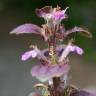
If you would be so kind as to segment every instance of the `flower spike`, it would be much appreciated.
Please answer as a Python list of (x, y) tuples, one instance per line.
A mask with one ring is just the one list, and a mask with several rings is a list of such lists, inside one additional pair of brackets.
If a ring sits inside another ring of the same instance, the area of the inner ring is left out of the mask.
[[(37, 47), (38, 46), (32, 45), (30, 46), (30, 50), (26, 52), (21, 55), (21, 60), (24, 61), (25, 61), (31, 58), (37, 58), (39, 62), (38, 65), (32, 66), (30, 74), (41, 82), (43, 82), (42, 84), (40, 83), (35, 85), (35, 87), (43, 88), (41, 94), (35, 93), (30, 94), (30, 96), (96, 96), (96, 94), (82, 90), (76, 87), (72, 86), (68, 83), (69, 79), (70, 66), (68, 57), (71, 52), (78, 53), (76, 54), (81, 55), (84, 53), (83, 49), (78, 46), (73, 44), (73, 39), (69, 40), (69, 41), (66, 46), (66, 44), (61, 44), (64, 39), (65, 41), (66, 37), (75, 32), (80, 33), (85, 36), (91, 38), (92, 36), (92, 34), (87, 30), (80, 27), (75, 26), (74, 28), (67, 30), (66, 29), (64, 25), (63, 25), (61, 21), (67, 19), (68, 17), (66, 13), (66, 12), (69, 7), (67, 7), (63, 10), (58, 6), (54, 8), (51, 7), (53, 6), (46, 6), (40, 9), (36, 9), (36, 14), (40, 17), (42, 17), (45, 21), (45, 23), (40, 26), (42, 27), (40, 27), (37, 25), (36, 25), (29, 23), (21, 25), (10, 32), (10, 34), (28, 34), (30, 33), (42, 36), (47, 44), (48, 48), (41, 50)], [(46, 85), (43, 83), (47, 83)]]

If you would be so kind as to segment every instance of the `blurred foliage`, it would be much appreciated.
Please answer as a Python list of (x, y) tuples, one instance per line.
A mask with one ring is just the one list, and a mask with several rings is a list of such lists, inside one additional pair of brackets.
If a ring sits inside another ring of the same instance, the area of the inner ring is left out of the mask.
[[(66, 8), (64, 7), (69, 6), (70, 8), (67, 12), (69, 16), (69, 20), (67, 21), (68, 22), (64, 21), (66, 28), (69, 28), (75, 26), (79, 26), (88, 27), (88, 28), (93, 35), (93, 38), (91, 39), (85, 38), (77, 34), (74, 35), (77, 42), (81, 47), (85, 49), (85, 52), (88, 54), (85, 54), (85, 57), (89, 57), (90, 59), (95, 60), (96, 58), (95, 56), (96, 56), (95, 54), (96, 52), (95, 53), (96, 45), (96, 32), (95, 34), (96, 28), (95, 26), (96, 22), (96, 11), (95, 13), (96, 7), (96, 0), (0, 0), (0, 12), (2, 12), (6, 10), (6, 11), (9, 10), (19, 10), (23, 11), (27, 14), (28, 14), (29, 17), (27, 18), (30, 18), (30, 22), (32, 19), (34, 23), (34, 21), (33, 18), (38, 20), (40, 20), (34, 17), (36, 16), (34, 11), (36, 8), (40, 8), (47, 5), (57, 6), (58, 5), (62, 7), (62, 8)], [(30, 16), (32, 11), (34, 12), (34, 15)], [(36, 22), (39, 23), (39, 21)], [(41, 22), (42, 24), (42, 19)], [(95, 55), (94, 57), (93, 55), (94, 55)]]

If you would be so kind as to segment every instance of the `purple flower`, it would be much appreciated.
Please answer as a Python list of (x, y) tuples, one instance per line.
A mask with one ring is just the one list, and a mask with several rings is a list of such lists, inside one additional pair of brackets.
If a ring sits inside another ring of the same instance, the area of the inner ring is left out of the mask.
[[(37, 57), (40, 61), (40, 59), (48, 62), (46, 63), (48, 64), (42, 65), (42, 61), (41, 64), (36, 66), (32, 68), (31, 73), (33, 77), (35, 77), (41, 81), (44, 82), (50, 79), (52, 79), (50, 78), (57, 76), (55, 77), (59, 77), (65, 74), (65, 76), (68, 72), (70, 68), (68, 64), (65, 64), (63, 61), (63, 64), (58, 63), (60, 64), (51, 65), (49, 53), (49, 50), (47, 49), (45, 49), (41, 51), (36, 47), (35, 46), (32, 50), (28, 51), (23, 54), (21, 59), (24, 61), (30, 58), (30, 57), (34, 58)], [(81, 55), (83, 54), (83, 50), (77, 46), (75, 45), (71, 45), (70, 43), (70, 47), (68, 44), (67, 46), (65, 45), (60, 45), (56, 47), (57, 55), (60, 59), (63, 53), (63, 51), (67, 50), (65, 49), (68, 48), (68, 51), (67, 51), (69, 55), (69, 52), (76, 52)], [(69, 49), (68, 47), (69, 46)]]
[(45, 65), (40, 65), (34, 66), (31, 70), (31, 74), (34, 78), (35, 77), (42, 82), (45, 82), (53, 78), (54, 77), (59, 77), (64, 75), (68, 73), (70, 69), (70, 66), (67, 64), (56, 64), (52, 66), (51, 65), (49, 66), (47, 65), (43, 66)]
[[(24, 61), (25, 61), (29, 59), (30, 58), (36, 58), (37, 57), (39, 59), (45, 60), (49, 62), (50, 61), (49, 50), (50, 49), (45, 49), (41, 51), (35, 46), (34, 45), (32, 49), (28, 51), (23, 54), (22, 53), (21, 60)], [(67, 57), (67, 55), (71, 52), (75, 52), (80, 55), (82, 55), (84, 53), (83, 49), (82, 49), (79, 47), (75, 45), (66, 45), (68, 46), (64, 45), (58, 45), (56, 48), (57, 55), (59, 58), (63, 58)], [(63, 57), (61, 57), (62, 54)], [(60, 59), (60, 61), (61, 61), (61, 60)]]
[[(37, 47), (37, 46), (32, 45), (32, 47), (31, 45), (32, 49), (22, 54), (21, 59), (23, 61), (25, 61), (31, 58), (36, 58), (36, 56), (39, 60), (43, 60), (49, 63), (50, 62), (48, 58), (47, 60), (47, 58), (42, 51), (40, 51)], [(44, 51), (44, 50), (43, 49), (43, 51)]]
[(22, 61), (26, 61), (28, 59), (32, 57), (32, 58), (36, 58), (40, 52), (40, 50), (36, 47), (38, 46), (33, 46), (32, 44), (31, 48), (32, 46), (32, 49), (28, 51), (23, 54), (22, 53), (21, 59)]
[(25, 52), (22, 56), (21, 60), (24, 61), (30, 58), (30, 57), (35, 58), (36, 57), (38, 53), (34, 50), (30, 50), (30, 51)]
[(62, 20), (67, 18), (67, 15), (65, 14), (66, 10), (70, 7), (68, 7), (64, 10), (60, 10), (60, 7), (54, 8), (51, 7), (53, 6), (48, 6), (44, 7), (40, 9), (36, 9), (36, 11), (37, 15), (44, 18), (47, 23), (47, 25), (48, 27), (54, 25), (55, 24), (59, 24)]
[(75, 45), (72, 45), (72, 42), (69, 42), (67, 46), (65, 48), (61, 54), (61, 56), (59, 58), (59, 62), (61, 62), (68, 56), (70, 52), (75, 52), (80, 55), (82, 55), (84, 53), (83, 49), (82, 49), (79, 47)]

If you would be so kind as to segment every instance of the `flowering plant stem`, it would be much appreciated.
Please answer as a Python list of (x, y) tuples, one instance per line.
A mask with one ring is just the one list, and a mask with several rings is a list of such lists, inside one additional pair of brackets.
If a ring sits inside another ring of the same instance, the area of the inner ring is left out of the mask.
[[(37, 58), (40, 62), (40, 64), (33, 67), (32, 67), (31, 71), (31, 75), (35, 77), (42, 82), (43, 82), (43, 84), (36, 84), (36, 87), (42, 87), (42, 91), (41, 94), (34, 93), (32, 96), (41, 96), (42, 93), (42, 96), (95, 96), (89, 93), (85, 92), (87, 91), (80, 90), (73, 86), (72, 86), (66, 82), (68, 82), (68, 75), (70, 68), (68, 56), (71, 53), (69, 52), (74, 52), (80, 55), (81, 55), (84, 53), (83, 49), (73, 44), (73, 39), (69, 40), (68, 44), (61, 44), (64, 39), (72, 33), (76, 32), (81, 33), (86, 36), (88, 37), (92, 37), (91, 33), (84, 29), (80, 27), (75, 27), (71, 29), (67, 30), (65, 30), (65, 26), (62, 25), (61, 22), (63, 19), (67, 19), (68, 17), (65, 12), (70, 7), (65, 8), (65, 10), (61, 10), (61, 9), (58, 5), (56, 8), (52, 8), (52, 6), (46, 6), (40, 9), (36, 9), (36, 12), (38, 16), (44, 18), (45, 22), (45, 24), (42, 24), (42, 27), (32, 24), (24, 24), (18, 27), (10, 32), (12, 34), (33, 33), (39, 35), (43, 37), (45, 42), (47, 42), (48, 46), (49, 47), (43, 50), (38, 49), (38, 47), (33, 45), (32, 44), (31, 49), (23, 54), (21, 60), (24, 61), (25, 61), (30, 58)], [(48, 85), (44, 84), (45, 81), (47, 84)], [(61, 43), (58, 43), (59, 42)]]
[[(56, 47), (55, 34), (51, 40), (50, 39), (51, 43), (51, 45), (49, 42), (49, 51), (50, 49), (49, 53), (51, 58), (51, 65), (52, 63), (54, 67), (54, 64), (57, 64), (56, 51)], [(53, 90), (50, 91), (53, 91), (49, 93), (53, 93), (49, 95), (52, 96), (50, 95), (54, 96), (62, 96), (59, 94), (61, 93), (56, 90), (59, 88), (61, 80), (60, 81), (60, 77), (53, 77)]]
[[(57, 60), (56, 56), (57, 58), (56, 53), (56, 40), (55, 33), (57, 32), (52, 32), (52, 31), (51, 29), (51, 33), (53, 33), (49, 40), (48, 45), (49, 43), (49, 53), (51, 60), (51, 65), (52, 63), (54, 67), (54, 64), (57, 64)], [(61, 96), (59, 91), (58, 90), (59, 87), (61, 82), (60, 77), (55, 77), (51, 78), (53, 79), (53, 90), (50, 90), (53, 92), (49, 92), (53, 94), (50, 94), (50, 96), (52, 95), (53, 96)]]

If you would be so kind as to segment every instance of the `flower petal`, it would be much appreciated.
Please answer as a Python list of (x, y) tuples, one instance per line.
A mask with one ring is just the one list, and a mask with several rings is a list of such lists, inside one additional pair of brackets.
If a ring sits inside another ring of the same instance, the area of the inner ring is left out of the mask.
[(11, 31), (10, 34), (18, 34), (27, 33), (31, 33), (40, 34), (41, 28), (39, 26), (32, 24), (24, 24), (22, 25), (21, 25)]
[(76, 52), (80, 55), (82, 55), (84, 53), (83, 49), (77, 46), (76, 47)]
[(68, 6), (65, 10), (61, 10), (54, 12), (53, 11), (53, 15), (52, 13), (53, 17), (56, 21), (59, 20), (60, 21), (68, 17), (67, 16), (65, 13), (66, 11), (69, 7)]
[(31, 72), (32, 76), (37, 76), (38, 72), (38, 70), (42, 67), (37, 65), (33, 67), (32, 66)]
[(64, 64), (60, 65), (56, 64), (58, 65), (50, 66), (44, 65), (46, 66), (42, 65), (34, 66), (31, 70), (31, 75), (35, 77), (42, 82), (45, 82), (53, 78), (54, 77), (59, 77), (63, 75), (68, 73), (70, 69), (70, 66), (68, 64)]
[(45, 75), (47, 71), (48, 66), (44, 66), (39, 65), (32, 67), (31, 71), (31, 75), (34, 77), (35, 77), (42, 82), (43, 82), (47, 81), (50, 77), (46, 75), (45, 77)]
[(31, 50), (26, 52), (22, 55), (21, 60), (24, 61), (25, 61), (31, 57), (34, 58), (36, 57), (38, 53), (34, 50)]
[(75, 52), (80, 55), (82, 55), (84, 53), (83, 49), (77, 46), (73, 45), (74, 46), (70, 46), (70, 50), (73, 52)]
[(64, 47), (64, 50), (61, 50), (61, 54), (60, 52), (61, 56), (59, 58), (59, 62), (61, 62), (68, 56), (70, 52), (75, 52), (80, 55), (81, 55), (85, 52), (82, 51), (84, 50), (79, 47), (75, 45), (72, 45), (72, 41), (74, 40), (70, 40), (66, 47), (62, 46)]

